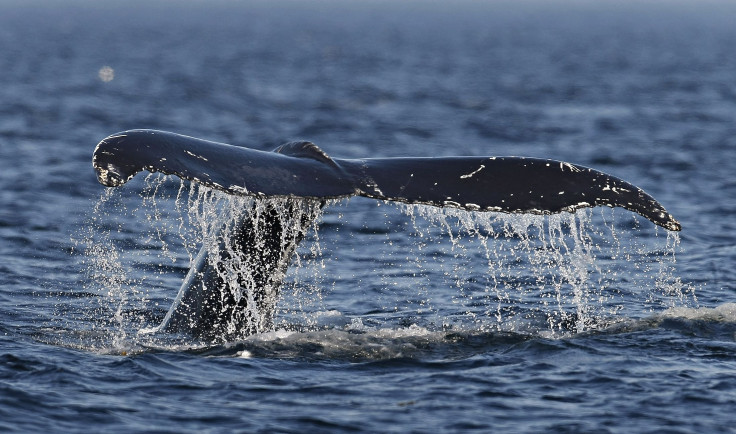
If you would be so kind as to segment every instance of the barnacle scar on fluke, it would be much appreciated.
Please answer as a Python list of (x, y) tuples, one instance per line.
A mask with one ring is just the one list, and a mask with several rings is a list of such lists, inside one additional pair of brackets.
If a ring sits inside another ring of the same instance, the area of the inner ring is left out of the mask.
[[(229, 194), (268, 198), (313, 199), (281, 202), (279, 210), (272, 204), (256, 213), (245, 213), (235, 226), (234, 237), (219, 248), (221, 256), (238, 256), (249, 265), (249, 276), (241, 277), (260, 290), (261, 297), (239, 297), (241, 281), (225, 281), (203, 246), (158, 331), (184, 332), (207, 339), (232, 339), (261, 331), (268, 327), (268, 315), (292, 255), (310, 223), (325, 200), (359, 195), (375, 199), (462, 209), (479, 212), (488, 211), (511, 213), (550, 214), (597, 206), (621, 207), (634, 212), (671, 231), (680, 231), (681, 225), (656, 200), (639, 188), (623, 180), (590, 168), (553, 160), (521, 157), (440, 157), (342, 159), (332, 158), (311, 142), (301, 141), (287, 143), (270, 152), (229, 145), (163, 131), (149, 130), (129, 130), (109, 136), (98, 143), (93, 156), (93, 165), (101, 184), (111, 187), (121, 186), (141, 171), (159, 172), (199, 183)], [(255, 303), (257, 311), (264, 312), (266, 320), (255, 321), (243, 313), (247, 303)], [(284, 211), (293, 217), (287, 222), (283, 218)]]

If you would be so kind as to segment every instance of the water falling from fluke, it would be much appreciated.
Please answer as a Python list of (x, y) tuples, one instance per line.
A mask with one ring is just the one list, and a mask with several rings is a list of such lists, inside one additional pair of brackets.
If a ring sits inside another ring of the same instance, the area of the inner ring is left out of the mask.
[[(395, 298), (414, 299), (421, 295), (422, 305), (396, 304), (392, 310), (404, 309), (407, 316), (416, 317), (418, 311), (423, 326), (462, 330), (565, 333), (591, 330), (600, 326), (600, 318), (613, 317), (628, 303), (643, 302), (655, 307), (687, 296), (672, 275), (677, 238), (668, 235), (666, 246), (654, 246), (615, 228), (590, 210), (546, 216), (472, 212), (421, 205), (398, 205), (410, 222), (407, 233), (392, 235), (410, 239), (412, 243), (393, 243), (387, 232), (387, 252), (369, 252), (370, 256), (394, 255), (404, 259), (403, 268), (416, 268), (412, 275), (417, 284), (396, 288)], [(121, 337), (136, 335), (147, 340), (171, 335), (213, 344), (244, 339), (248, 336), (273, 330), (276, 313), (289, 307), (279, 306), (289, 263), (295, 261), (292, 273), (300, 271), (301, 257), (294, 254), (298, 243), (310, 232), (309, 243), (315, 243), (324, 205), (322, 201), (282, 198), (262, 199), (227, 195), (195, 183), (171, 182), (168, 176), (150, 176), (143, 188), (142, 206), (131, 206), (127, 215), (106, 194), (95, 213), (102, 213), (105, 204), (114, 206), (115, 212), (95, 219), (114, 229), (87, 246), (90, 264), (112, 304)], [(394, 290), (392, 271), (375, 263), (389, 292)], [(166, 268), (166, 262), (178, 272), (152, 276), (134, 269)], [(149, 230), (128, 231), (126, 224), (137, 225), (141, 220), (150, 224)], [(146, 309), (158, 311), (171, 304), (164, 317), (140, 314)], [(316, 294), (308, 291), (300, 298), (289, 297), (291, 302), (305, 303)], [(162, 293), (171, 294), (173, 284), (181, 288), (172, 304)], [(144, 241), (138, 245), (124, 240), (136, 236)], [(603, 210), (599, 215), (613, 219), (613, 210)], [(632, 273), (629, 262), (637, 263), (641, 273)], [(289, 284), (290, 292), (302, 283)], [(621, 288), (622, 276), (630, 284)], [(114, 214), (122, 221), (111, 224)], [(449, 295), (450, 303), (441, 301)], [(366, 296), (359, 291), (354, 297)]]
[(221, 206), (213, 205), (212, 198), (223, 201), (222, 194), (209, 191), (203, 194), (200, 204), (189, 208), (195, 210), (195, 221), (199, 223), (202, 236), (202, 248), (195, 258), (172, 306), (161, 324), (154, 331), (186, 333), (207, 341), (226, 341), (235, 340), (271, 329), (280, 289), (297, 246), (314, 222), (318, 219), (322, 203), (314, 200), (281, 198), (227, 198)]
[[(94, 149), (93, 164), (100, 182), (111, 187), (122, 186), (142, 170), (173, 175), (194, 182), (183, 205), (184, 187), (177, 189), (175, 210), (187, 210), (188, 226), (180, 215), (176, 237), (162, 231), (160, 224), (171, 210), (159, 206), (160, 185), (149, 181), (144, 209), (150, 210), (146, 219), (156, 227), (155, 236), (143, 241), (145, 251), (151, 242), (160, 241), (160, 253), (175, 262), (180, 257), (169, 249), (173, 237), (183, 239), (190, 266), (175, 300), (159, 325), (145, 328), (143, 332), (189, 335), (210, 343), (234, 340), (272, 329), (281, 285), (298, 244), (318, 220), (325, 202), (356, 196), (407, 204), (405, 209), (415, 223), (417, 215), (429, 222), (428, 236), (440, 228), (449, 239), (452, 260), (438, 265), (460, 291), (460, 301), (472, 291), (471, 299), (491, 302), (484, 317), (495, 317), (500, 324), (522, 312), (528, 317), (535, 317), (541, 309), (526, 302), (532, 292), (546, 298), (544, 307), (554, 306), (559, 314), (544, 317), (550, 328), (584, 330), (591, 328), (592, 304), (606, 305), (607, 270), (596, 261), (598, 243), (589, 229), (589, 208), (601, 206), (626, 208), (671, 231), (680, 231), (680, 224), (656, 200), (632, 184), (596, 170), (560, 161), (519, 157), (373, 158), (354, 160), (332, 158), (314, 144), (303, 141), (286, 143), (270, 153), (155, 130), (131, 130), (107, 137)], [(462, 273), (479, 263), (471, 245), (480, 246), (480, 258), (486, 269), (469, 279)], [(467, 309), (464, 314), (479, 322), (484, 316), (476, 309)], [(420, 226), (414, 225), (419, 238), (425, 237)], [(129, 280), (140, 286), (147, 277)], [(516, 293), (523, 294), (523, 303), (516, 303)], [(441, 250), (432, 256), (445, 258)], [(467, 286), (465, 280), (482, 283)], [(435, 275), (425, 266), (426, 276)], [(479, 287), (486, 295), (475, 294)]]

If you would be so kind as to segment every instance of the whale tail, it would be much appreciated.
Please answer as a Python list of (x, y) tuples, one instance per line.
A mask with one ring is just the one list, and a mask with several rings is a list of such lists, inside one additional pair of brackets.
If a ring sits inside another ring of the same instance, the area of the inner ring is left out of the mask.
[(520, 157), (469, 157), (342, 159), (331, 158), (311, 142), (292, 142), (280, 147), (274, 153), (223, 144), (167, 132), (151, 130), (132, 130), (109, 136), (99, 143), (93, 155), (93, 164), (99, 181), (106, 186), (120, 186), (142, 170), (172, 174), (232, 194), (259, 197), (298, 197), (320, 199), (338, 198), (358, 195), (377, 199), (481, 211), (546, 214), (597, 206), (621, 207), (630, 210), (671, 231), (680, 231), (680, 223), (653, 198), (641, 189), (623, 180), (590, 168), (554, 160)]
[[(278, 210), (271, 205), (260, 208), (258, 203), (235, 222), (230, 237), (222, 236), (214, 251), (202, 248), (187, 276), (172, 307), (157, 330), (189, 333), (208, 340), (240, 338), (269, 328), (279, 288), (291, 258), (307, 227), (316, 216), (314, 203), (318, 210), (327, 199), (358, 195), (382, 200), (484, 211), (547, 214), (598, 206), (621, 207), (634, 212), (671, 231), (681, 231), (681, 225), (662, 205), (641, 189), (623, 180), (593, 169), (555, 160), (518, 157), (471, 157), (340, 159), (332, 158), (311, 142), (290, 142), (269, 153), (156, 130), (131, 130), (109, 136), (98, 143), (93, 156), (93, 165), (100, 183), (113, 187), (122, 185), (142, 170), (171, 174), (234, 195), (288, 199), (286, 209)], [(222, 263), (246, 264), (235, 278), (226, 278)], [(297, 216), (285, 222), (284, 215)], [(292, 200), (298, 198), (315, 199), (311, 201)]]

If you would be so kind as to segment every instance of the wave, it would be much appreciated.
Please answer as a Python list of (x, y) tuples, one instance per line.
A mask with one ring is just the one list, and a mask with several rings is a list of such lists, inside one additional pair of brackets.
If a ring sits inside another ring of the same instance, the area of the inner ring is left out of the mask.
[(552, 352), (569, 348), (587, 348), (597, 352), (603, 341), (619, 343), (622, 335), (631, 335), (634, 339), (625, 340), (633, 345), (668, 347), (674, 341), (701, 339), (714, 348), (736, 342), (736, 303), (726, 303), (718, 306), (690, 308), (676, 307), (640, 318), (602, 317), (597, 319), (597, 329), (578, 332), (573, 330), (551, 331), (546, 328), (533, 329), (517, 323), (517, 330), (497, 328), (436, 328), (414, 324), (391, 327), (365, 325), (361, 319), (347, 317), (336, 311), (325, 311), (323, 324), (311, 327), (283, 328), (250, 336), (240, 341), (214, 345), (193, 341), (185, 336), (135, 334), (109, 341), (109, 335), (101, 330), (69, 330), (47, 329), (36, 333), (35, 339), (58, 345), (101, 354), (129, 356), (153, 353), (179, 353), (202, 357), (215, 357), (257, 359), (281, 359), (320, 362), (383, 363), (409, 363), (416, 366), (430, 365), (434, 363), (471, 363), (479, 357), (485, 360), (490, 354), (495, 361), (499, 354), (505, 354), (509, 363), (529, 352), (547, 351)]

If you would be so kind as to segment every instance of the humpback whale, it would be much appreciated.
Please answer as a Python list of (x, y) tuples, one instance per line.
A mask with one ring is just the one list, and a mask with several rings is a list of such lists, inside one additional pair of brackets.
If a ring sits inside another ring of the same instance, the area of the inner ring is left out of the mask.
[[(555, 160), (521, 157), (439, 157), (342, 159), (331, 157), (310, 141), (289, 142), (269, 152), (215, 142), (169, 132), (140, 129), (113, 134), (100, 141), (93, 153), (93, 164), (99, 183), (109, 187), (120, 187), (141, 171), (158, 172), (186, 179), (229, 194), (265, 198), (285, 198), (280, 202), (267, 202), (265, 207), (244, 212), (228, 229), (232, 236), (220, 238), (214, 257), (203, 245), (184, 281), (175, 300), (157, 331), (183, 333), (210, 341), (238, 339), (269, 328), (278, 290), (292, 256), (318, 209), (328, 200), (358, 195), (374, 199), (487, 212), (550, 214), (598, 206), (620, 207), (634, 212), (670, 231), (681, 231), (681, 225), (662, 205), (641, 189), (621, 179), (590, 168)], [(224, 260), (248, 265), (235, 279), (225, 277), (220, 267)], [(243, 288), (256, 289), (246, 298)], [(287, 199), (312, 199), (300, 201)]]

